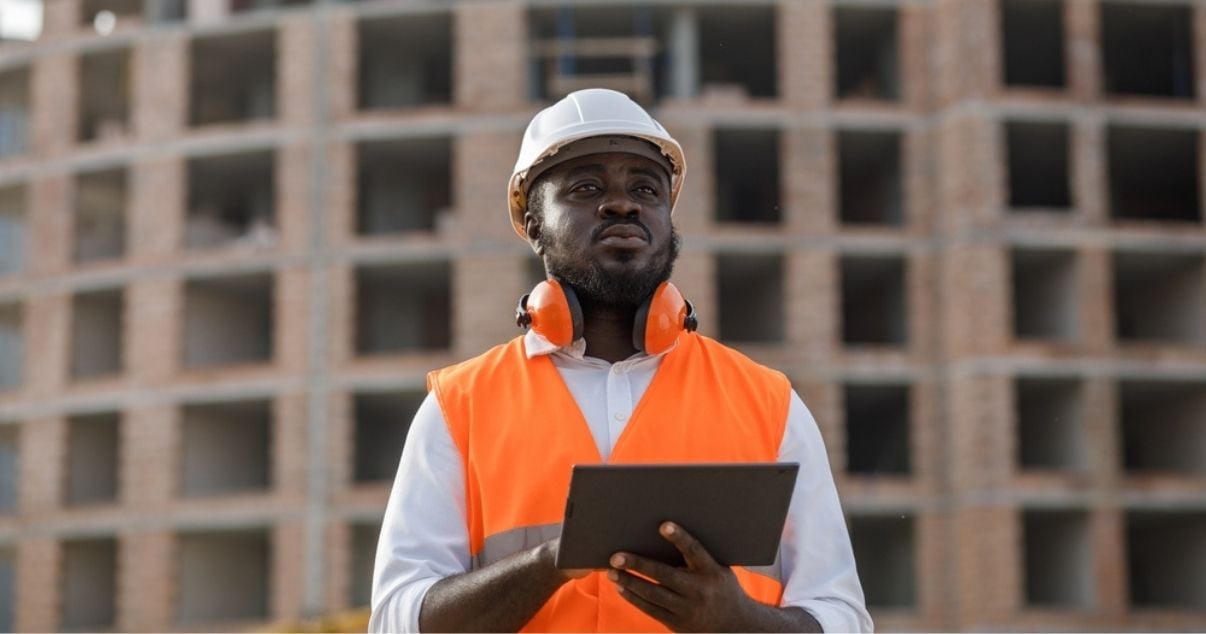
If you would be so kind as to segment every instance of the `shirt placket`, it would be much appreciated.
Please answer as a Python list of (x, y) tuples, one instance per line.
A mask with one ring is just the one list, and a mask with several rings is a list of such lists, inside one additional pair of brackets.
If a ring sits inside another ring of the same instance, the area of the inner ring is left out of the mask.
[(615, 444), (631, 417), (633, 406), (628, 364), (621, 362), (612, 365), (607, 378), (607, 417), (609, 433), (609, 448), (614, 448)]

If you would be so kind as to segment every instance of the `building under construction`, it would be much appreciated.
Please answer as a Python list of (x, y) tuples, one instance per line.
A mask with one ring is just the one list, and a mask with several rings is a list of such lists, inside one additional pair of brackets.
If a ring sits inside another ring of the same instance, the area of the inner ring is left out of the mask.
[(788, 374), (824, 433), (871, 611), (881, 630), (1206, 629), (1206, 3), (1201, 0), (662, 0), (641, 3), (553, 0), (0, 0), (0, 630), (238, 630), (367, 605), (377, 531), (409, 420), (424, 394), (424, 374), (515, 336), (514, 303), (543, 273), (507, 220), (505, 190), (525, 124), (540, 107), (581, 86), (615, 87), (635, 96), (684, 144), (690, 169), (675, 219), (686, 241), (675, 279), (700, 310), (703, 331)]

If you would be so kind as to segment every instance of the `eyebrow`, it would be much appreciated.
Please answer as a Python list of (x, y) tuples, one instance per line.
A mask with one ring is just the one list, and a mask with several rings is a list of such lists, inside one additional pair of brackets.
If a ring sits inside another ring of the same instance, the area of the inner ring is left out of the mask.
[[(566, 176), (573, 177), (586, 173), (595, 174), (605, 171), (604, 165), (598, 163), (581, 165), (570, 170)], [(630, 168), (630, 173), (648, 177), (660, 182), (667, 178), (665, 173), (645, 167), (638, 167)]]

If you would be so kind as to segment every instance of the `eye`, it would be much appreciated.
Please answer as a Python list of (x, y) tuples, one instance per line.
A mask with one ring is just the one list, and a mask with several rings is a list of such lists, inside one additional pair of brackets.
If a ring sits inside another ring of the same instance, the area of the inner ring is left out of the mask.
[(582, 182), (572, 185), (569, 191), (572, 192), (591, 192), (601, 190), (597, 183), (590, 181)]
[(651, 196), (656, 196), (659, 192), (658, 188), (652, 185), (648, 184), (638, 184), (635, 188), (635, 190), (643, 194)]

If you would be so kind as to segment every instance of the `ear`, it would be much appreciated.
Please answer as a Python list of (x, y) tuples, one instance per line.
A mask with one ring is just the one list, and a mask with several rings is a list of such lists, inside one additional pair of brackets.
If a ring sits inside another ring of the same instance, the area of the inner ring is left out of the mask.
[(541, 219), (530, 211), (525, 211), (523, 221), (525, 233), (530, 244), (534, 251), (538, 255), (543, 255), (543, 248), (539, 242), (539, 238), (542, 228)]

